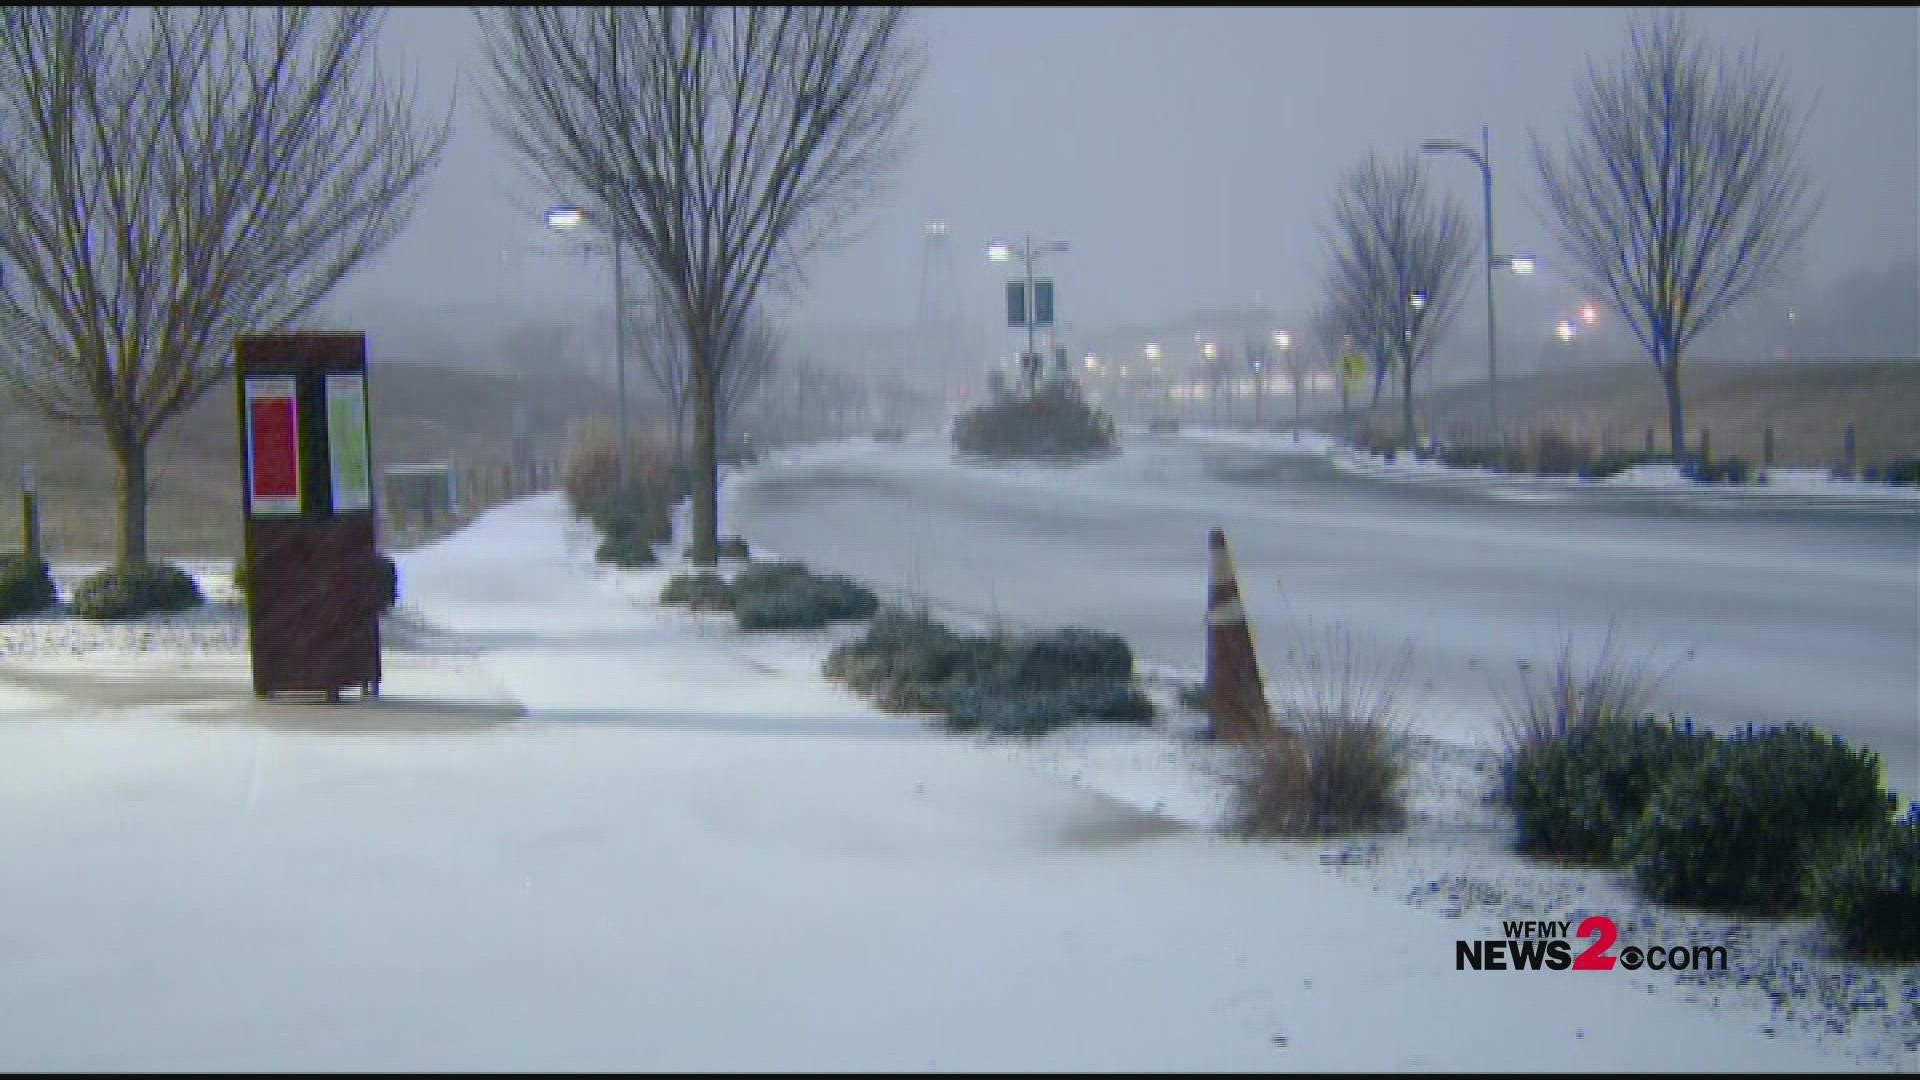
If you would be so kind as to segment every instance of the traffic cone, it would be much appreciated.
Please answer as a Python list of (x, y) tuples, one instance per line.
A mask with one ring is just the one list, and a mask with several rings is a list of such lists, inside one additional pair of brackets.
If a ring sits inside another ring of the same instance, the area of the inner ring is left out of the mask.
[(1222, 529), (1214, 528), (1209, 535), (1210, 581), (1207, 626), (1205, 693), (1211, 718), (1212, 735), (1218, 740), (1238, 740), (1266, 734), (1272, 730), (1272, 721), (1232, 561)]

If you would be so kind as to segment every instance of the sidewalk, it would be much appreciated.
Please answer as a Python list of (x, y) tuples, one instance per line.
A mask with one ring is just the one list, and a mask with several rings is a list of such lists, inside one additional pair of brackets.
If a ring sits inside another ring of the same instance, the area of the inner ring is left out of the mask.
[(946, 735), (917, 718), (885, 715), (817, 675), (830, 643), (858, 630), (743, 635), (725, 616), (660, 608), (653, 600), (670, 570), (611, 571), (590, 562), (591, 539), (550, 494), (499, 507), (446, 541), (399, 554), (404, 609), (390, 626), (388, 696), (333, 707), (236, 699), (245, 654), (19, 662), (0, 668), (1, 864), (0, 1069), (647, 1070), (1817, 1071), (1857, 1068), (1840, 1043), (1763, 1030), (1765, 1004), (1682, 1000), (1669, 975), (1455, 971), (1455, 940), (1498, 933), (1478, 911), (1447, 918), (1327, 870), (1324, 845), (1238, 842), (1209, 833), (1202, 800), (1160, 816), (1056, 773), (1101, 761), (1164, 761), (1114, 784), (1128, 802), (1188, 765), (1162, 732), (1111, 728), (1033, 746)]

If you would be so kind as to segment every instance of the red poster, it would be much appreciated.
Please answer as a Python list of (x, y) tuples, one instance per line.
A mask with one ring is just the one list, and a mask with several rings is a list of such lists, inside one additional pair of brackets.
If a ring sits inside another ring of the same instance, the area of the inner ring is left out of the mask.
[(247, 388), (250, 503), (254, 514), (299, 513), (300, 491), (298, 429), (294, 380), (250, 380)]

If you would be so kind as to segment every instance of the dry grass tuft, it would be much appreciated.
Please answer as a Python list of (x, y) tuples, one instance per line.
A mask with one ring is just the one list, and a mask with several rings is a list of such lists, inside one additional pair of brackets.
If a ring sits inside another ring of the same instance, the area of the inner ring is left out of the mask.
[(1316, 635), (1310, 630), (1306, 644), (1292, 651), (1275, 706), (1277, 733), (1249, 747), (1237, 786), (1237, 828), (1246, 836), (1304, 838), (1398, 829), (1406, 822), (1403, 787), (1411, 766), (1411, 744), (1406, 706), (1412, 655), (1411, 646), (1402, 646), (1386, 663), (1368, 663), (1359, 656), (1350, 630)]

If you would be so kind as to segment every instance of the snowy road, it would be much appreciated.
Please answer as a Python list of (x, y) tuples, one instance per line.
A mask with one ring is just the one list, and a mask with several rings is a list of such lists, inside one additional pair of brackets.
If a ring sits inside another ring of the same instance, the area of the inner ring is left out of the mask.
[[(1447, 488), (1345, 475), (1319, 456), (1212, 447), (1182, 439), (1132, 436), (1117, 459), (1077, 468), (961, 466), (936, 439), (883, 448), (859, 442), (808, 453), (737, 480), (723, 525), (764, 547), (1016, 624), (1083, 624), (1124, 634), (1145, 658), (1196, 669), (1202, 664), (1206, 531), (1217, 524), (1227, 531), (1266, 675), (1279, 678), (1288, 645), (1308, 626), (1349, 625), (1378, 658), (1411, 641), (1427, 699), (1489, 711), (1496, 685), (1513, 686), (1517, 660), (1548, 661), (1565, 635), (1591, 655), (1612, 624), (1619, 656), (1672, 670), (1655, 706), (1725, 729), (1746, 723), (1813, 722), (1880, 751), (1893, 789), (1920, 793), (1920, 514), (1688, 508), (1651, 496), (1580, 506), (1570, 498), (1498, 499)], [(1488, 729), (1441, 734), (1491, 737)]]

